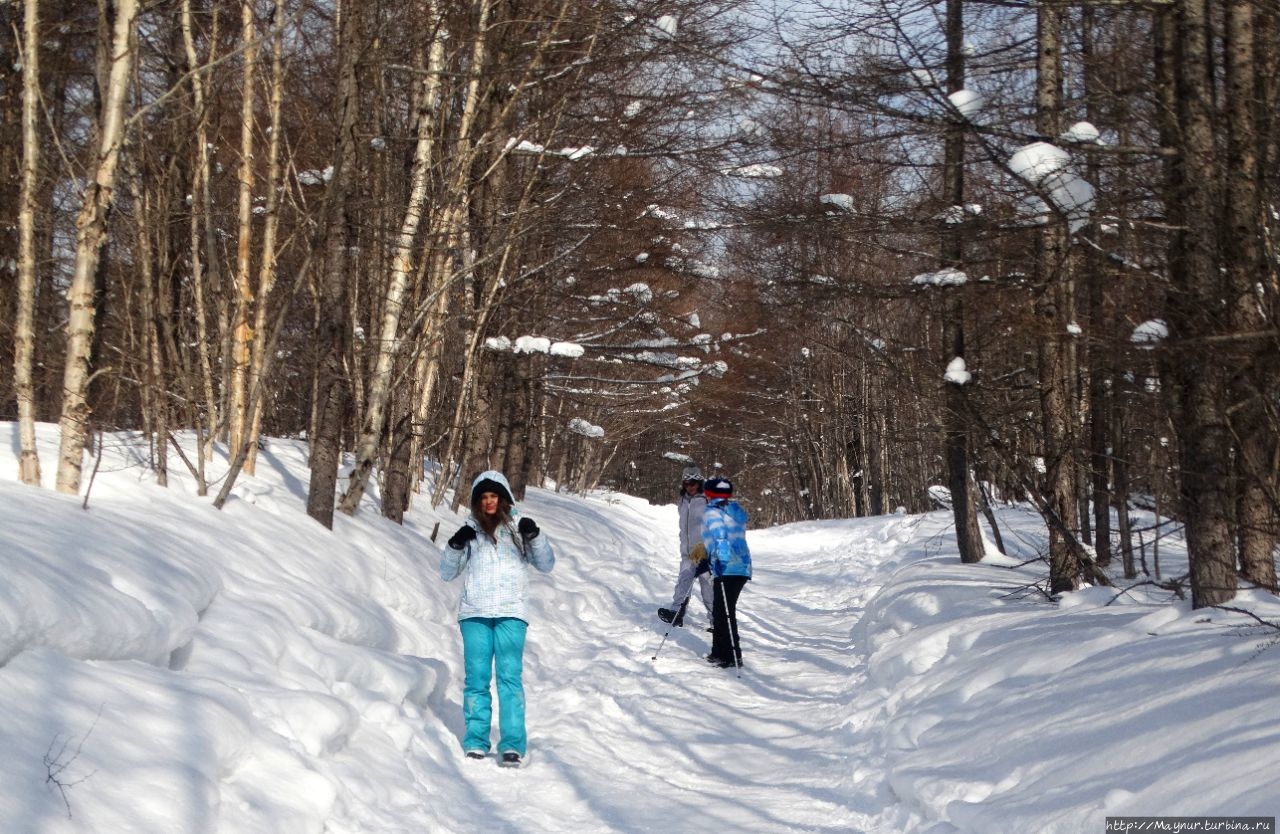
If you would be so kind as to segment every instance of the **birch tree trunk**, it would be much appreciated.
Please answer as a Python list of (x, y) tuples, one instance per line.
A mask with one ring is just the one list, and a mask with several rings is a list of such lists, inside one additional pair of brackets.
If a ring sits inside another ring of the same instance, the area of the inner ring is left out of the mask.
[(251, 277), (252, 259), (252, 195), (254, 183), (254, 126), (256, 97), (257, 39), (253, 0), (241, 0), (241, 54), (242, 66), (241, 89), (240, 156), (238, 169), (237, 244), (230, 331), (229, 380), (227, 398), (228, 448), (234, 450), (240, 448), (246, 431), (247, 388), (252, 356), (253, 333), (251, 323), (254, 294)]
[(355, 463), (348, 488), (340, 504), (341, 511), (350, 515), (356, 512), (374, 465), (384, 435), (395, 367), (400, 354), (400, 322), (413, 271), (412, 256), (424, 212), (435, 148), (435, 106), (438, 99), (443, 58), (443, 32), (436, 7), (433, 3), (429, 9), (429, 25), (434, 32), (425, 65), (414, 68), (423, 75), (415, 121), (416, 144), (411, 170), (410, 194), (393, 249), (390, 278), (383, 301), (382, 317), (372, 378), (368, 391), (365, 425), (357, 446)]
[(98, 118), (99, 132), (92, 179), (87, 185), (78, 219), (73, 274), (68, 293), (68, 334), (60, 428), (61, 432), (56, 487), (59, 492), (79, 494), (83, 457), (87, 441), (90, 412), (88, 389), (91, 379), (89, 372), (96, 320), (94, 283), (106, 237), (108, 215), (112, 206), (120, 152), (125, 126), (125, 102), (132, 73), (134, 38), (139, 8), (137, 0), (116, 0), (109, 49), (107, 83)]
[[(208, 114), (205, 90), (206, 69), (202, 68), (196, 51), (191, 0), (183, 0), (181, 11), (181, 25), (195, 108), (195, 128), (196, 158), (192, 185), (193, 195), (190, 231), (191, 276), (198, 341), (199, 374), (205, 409), (207, 416), (197, 458), (197, 468), (200, 494), (204, 495), (207, 489), (204, 473), (205, 461), (212, 457), (212, 447), (219, 423), (219, 404), (214, 390), (212, 366), (209, 348), (211, 344), (204, 290), (206, 279), (216, 285), (219, 272), (215, 231), (213, 227), (210, 177), (211, 165), (208, 136)], [(215, 13), (210, 42), (217, 43), (217, 17)], [(205, 260), (200, 259), (202, 248), (205, 252)], [(197, 433), (202, 430), (197, 423)]]
[(248, 450), (244, 470), (252, 476), (256, 466), (257, 442), (260, 435), (263, 410), (261, 406), (267, 345), (264, 338), (267, 329), (268, 303), (275, 288), (277, 263), (277, 241), (283, 171), (280, 160), (285, 71), (283, 57), (286, 10), (284, 3), (275, 3), (272, 22), (272, 48), (269, 105), (270, 134), (268, 139), (267, 190), (259, 276), (252, 330), (252, 357), (248, 382), (250, 423), (246, 440)]
[(39, 486), (41, 482), (40, 464), (36, 446), (33, 374), (35, 341), (34, 328), (36, 273), (36, 246), (35, 219), (40, 148), (37, 127), (39, 120), (39, 3), (35, 0), (25, 0), (22, 45), (23, 110), (22, 115), (22, 163), (18, 220), (19, 251), (18, 266), (18, 294), (15, 327), (15, 352), (14, 383), (19, 415), (20, 452), (19, 461), (19, 478), (25, 484)]
[(438, 382), (443, 345), (442, 330), (444, 319), (448, 311), (447, 263), (444, 252), (432, 253), (427, 274), (431, 283), (432, 307), (426, 313), (426, 319), (417, 340), (417, 359), (414, 366), (413, 377), (418, 386), (411, 407), (412, 436), (410, 457), (414, 464), (411, 491), (418, 491), (423, 470), (421, 463), (425, 455), (426, 443), (421, 430), (426, 426)]
[[(469, 64), (471, 71), (463, 101), (457, 140), (451, 156), (451, 172), (443, 194), (446, 204), (439, 225), (433, 229), (432, 239), (447, 242), (436, 261), (441, 272), (433, 277), (433, 284), (440, 286), (439, 304), (444, 305), (444, 271), (448, 265), (447, 252), (466, 239), (462, 225), (469, 215), (470, 196), (469, 187), (471, 168), (475, 152), (472, 134), (481, 99), (481, 70), (487, 60), (490, 0), (477, 0), (478, 16)], [(456, 470), (451, 471), (451, 463), (458, 450), (461, 431), (470, 401), (474, 374), (472, 359), (475, 355), (477, 333), (482, 332), (486, 305), (476, 298), (477, 314), (465, 353), (466, 358), (462, 380), (456, 395), (456, 403), (447, 450), (441, 460), (442, 468), (432, 500), (433, 506), (439, 504)], [(471, 257), (464, 246), (464, 260), (470, 261)]]

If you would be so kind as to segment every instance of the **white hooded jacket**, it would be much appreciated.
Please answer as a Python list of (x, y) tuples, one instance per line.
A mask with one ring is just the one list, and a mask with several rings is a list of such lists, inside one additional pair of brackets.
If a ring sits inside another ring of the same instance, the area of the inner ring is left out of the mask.
[[(541, 572), (550, 573), (555, 563), (554, 553), (545, 533), (524, 541), (515, 528), (521, 514), (512, 501), (511, 523), (495, 530), (496, 541), (488, 537), (472, 515), (465, 523), (476, 530), (477, 535), (461, 551), (445, 546), (440, 568), (441, 578), (448, 582), (464, 574), (458, 620), (476, 617), (493, 618), (512, 617), (527, 621), (527, 564), (531, 564)], [(480, 473), (473, 482), (473, 491), (483, 480), (493, 481), (504, 490), (508, 500), (513, 499), (509, 483), (501, 473), (492, 470)]]

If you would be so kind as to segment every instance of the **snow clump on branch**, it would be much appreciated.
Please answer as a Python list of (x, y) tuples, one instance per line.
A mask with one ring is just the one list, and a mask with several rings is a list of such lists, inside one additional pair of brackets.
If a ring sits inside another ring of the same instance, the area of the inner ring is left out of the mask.
[(948, 95), (948, 100), (962, 118), (968, 121), (973, 121), (983, 110), (985, 106), (985, 101), (979, 93), (966, 89), (960, 89)]
[(912, 278), (912, 283), (921, 286), (959, 286), (964, 284), (969, 280), (965, 272), (952, 268), (947, 268), (937, 271), (919, 274)]
[(1093, 186), (1072, 171), (1069, 154), (1065, 150), (1047, 142), (1035, 142), (1021, 148), (1010, 157), (1008, 167), (1014, 175), (1044, 195), (1068, 220), (1071, 232), (1075, 232), (1089, 222), (1089, 215), (1094, 206), (1095, 192)]
[(755, 179), (771, 179), (780, 177), (784, 174), (781, 167), (769, 164), (759, 163), (735, 167), (724, 171), (726, 175), (740, 178)]
[(1159, 319), (1153, 319), (1136, 326), (1129, 340), (1134, 344), (1149, 348), (1159, 344), (1167, 339), (1169, 334), (1166, 322)]
[(651, 34), (656, 38), (666, 40), (674, 39), (678, 30), (678, 21), (673, 15), (663, 15), (656, 20), (653, 25)]
[(572, 432), (585, 437), (594, 438), (602, 438), (605, 433), (604, 429), (581, 418), (574, 418), (569, 421), (567, 428)]
[(840, 211), (852, 213), (854, 210), (854, 201), (852, 196), (842, 193), (828, 193), (820, 196), (818, 199), (821, 204), (828, 205)]
[(948, 365), (944, 377), (945, 381), (957, 385), (964, 385), (968, 383), (972, 377), (971, 373), (967, 371), (967, 366), (964, 359), (960, 357), (955, 357)]
[(518, 354), (530, 354), (537, 353), (569, 358), (580, 358), (586, 351), (582, 345), (570, 342), (554, 342), (544, 337), (524, 336), (518, 337), (514, 342), (506, 337), (488, 337), (485, 341), (486, 349), (498, 352), (512, 352)]

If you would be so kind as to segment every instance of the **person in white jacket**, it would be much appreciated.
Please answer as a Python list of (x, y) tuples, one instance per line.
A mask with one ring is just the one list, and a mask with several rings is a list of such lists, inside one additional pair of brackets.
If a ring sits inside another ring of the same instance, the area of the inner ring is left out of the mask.
[(465, 732), (462, 747), (469, 758), (484, 759), (490, 748), (492, 709), (491, 678), (496, 674), (500, 735), (497, 749), (503, 766), (518, 766), (526, 754), (525, 703), (522, 679), (523, 652), (527, 627), (527, 565), (548, 574), (556, 561), (551, 545), (531, 518), (520, 516), (508, 480), (499, 472), (491, 470), (480, 473), (474, 480), (471, 493), (471, 516), (448, 541), (440, 566), (441, 578), (448, 581), (464, 576), (458, 616), (463, 643), (464, 665), (463, 709)]
[(677, 505), (679, 522), (680, 556), (679, 570), (670, 606), (657, 609), (659, 618), (677, 627), (682, 627), (688, 602), (691, 596), (696, 572), (699, 585), (699, 594), (710, 621), (713, 608), (712, 583), (706, 572), (697, 573), (697, 563), (691, 558), (694, 548), (700, 543), (704, 511), (707, 503), (702, 491), (703, 477), (697, 466), (687, 466), (683, 472), (680, 498)]

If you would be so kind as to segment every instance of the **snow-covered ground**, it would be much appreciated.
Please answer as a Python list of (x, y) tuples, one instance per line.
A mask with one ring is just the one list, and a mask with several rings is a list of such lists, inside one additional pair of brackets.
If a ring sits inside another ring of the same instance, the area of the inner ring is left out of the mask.
[[(85, 511), (82, 500), (16, 484), (16, 429), (0, 426), (0, 566), (0, 833), (298, 834), (528, 832), (899, 832), (903, 834), (1103, 832), (1107, 815), (1277, 816), (1280, 805), (1280, 632), (1238, 612), (1195, 610), (1153, 587), (1082, 590), (1053, 606), (1027, 587), (1043, 575), (1040, 564), (1020, 565), (1044, 547), (1043, 525), (1026, 508), (1008, 507), (999, 516), (1012, 555), (972, 567), (958, 564), (945, 513), (797, 524), (750, 533), (757, 574), (739, 602), (745, 666), (740, 672), (706, 666), (705, 615), (694, 605), (687, 629), (667, 631), (653, 611), (668, 599), (675, 572), (675, 509), (615, 494), (576, 496), (532, 488), (522, 508), (551, 536), (559, 561), (550, 576), (535, 574), (525, 676), (530, 742), (528, 762), (515, 772), (461, 756), (460, 643), (454, 613), (459, 587), (438, 580), (439, 548), (461, 519), (422, 500), (402, 528), (380, 519), (372, 505), (328, 532), (304, 515), (305, 445), (269, 440), (255, 477), (242, 477), (226, 509), (215, 511), (180, 470), (162, 490), (142, 465), (148, 450), (125, 436), (109, 436)], [(1237, 603), (1272, 624), (1280, 621), (1280, 602), (1248, 592)], [(1165, 575), (1186, 569), (1175, 535), (1160, 543)], [(47, 483), (56, 465), (54, 426), (40, 427)]]

